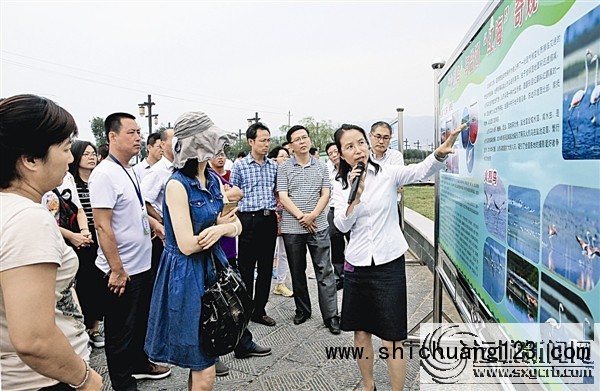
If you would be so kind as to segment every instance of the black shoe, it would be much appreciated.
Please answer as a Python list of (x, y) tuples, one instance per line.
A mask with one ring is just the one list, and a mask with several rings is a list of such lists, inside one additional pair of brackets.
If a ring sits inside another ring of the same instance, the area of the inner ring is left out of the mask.
[(227, 376), (229, 373), (229, 368), (220, 360), (215, 363), (216, 376)]
[(296, 314), (293, 319), (293, 323), (296, 325), (298, 325), (303, 323), (312, 316), (309, 315), (299, 314)]
[(153, 363), (148, 363), (147, 367), (142, 370), (136, 371), (130, 376), (138, 380), (145, 379), (157, 380), (162, 379), (171, 375), (171, 368)]
[(334, 316), (327, 321), (325, 323), (331, 333), (336, 335), (341, 333), (340, 326), (340, 320), (338, 316)]
[(265, 315), (260, 317), (250, 319), (254, 322), (268, 326), (275, 326), (276, 324), (275, 320), (268, 316), (269, 315)]
[(267, 356), (271, 354), (271, 348), (266, 347), (262, 347), (256, 344), (254, 349), (245, 353), (239, 353), (235, 352), (235, 357), (239, 359), (242, 359), (250, 357), (258, 357)]
[(339, 290), (343, 289), (344, 283), (343, 279), (339, 279), (336, 283), (336, 289)]

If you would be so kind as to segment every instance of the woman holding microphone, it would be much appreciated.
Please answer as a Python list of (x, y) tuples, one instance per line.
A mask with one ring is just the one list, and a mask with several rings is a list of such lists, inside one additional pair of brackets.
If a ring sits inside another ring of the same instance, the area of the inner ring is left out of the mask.
[[(372, 335), (378, 336), (389, 353), (387, 360), (388, 370), (393, 391), (403, 390), (406, 372), (406, 358), (392, 355), (393, 349), (399, 346), (407, 337), (407, 303), (404, 253), (409, 249), (400, 227), (396, 201), (398, 187), (418, 181), (431, 175), (443, 168), (445, 159), (453, 150), (452, 146), (464, 125), (455, 130), (448, 139), (421, 163), (405, 166), (380, 166), (369, 159), (369, 146), (366, 132), (358, 126), (343, 124), (333, 136), (341, 157), (338, 175), (332, 190), (332, 205), (335, 209), (334, 224), (342, 232), (351, 231), (344, 268), (344, 291), (342, 309), (341, 330), (354, 332), (354, 346), (363, 349), (363, 358), (357, 359), (363, 382), (363, 391), (376, 390), (373, 377), (374, 352), (372, 342)], [(354, 184), (356, 178), (359, 182)]]

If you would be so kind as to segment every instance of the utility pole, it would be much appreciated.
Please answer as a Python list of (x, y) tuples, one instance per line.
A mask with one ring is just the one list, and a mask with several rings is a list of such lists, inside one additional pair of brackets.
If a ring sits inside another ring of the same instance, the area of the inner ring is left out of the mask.
[(249, 118), (247, 119), (248, 123), (248, 126), (250, 126), (255, 123), (258, 123), (260, 119), (258, 116), (258, 112), (255, 112), (255, 117), (253, 118)]
[[(148, 101), (138, 104), (139, 111), (139, 115), (143, 117), (147, 117), (148, 119), (148, 127), (149, 131), (148, 135), (152, 133), (152, 123), (154, 118), (154, 124), (158, 125), (158, 114), (152, 114), (152, 106), (156, 104), (152, 101), (150, 93), (148, 96)], [(145, 108), (148, 107), (148, 115), (145, 115)]]
[(291, 111), (288, 111), (288, 128), (291, 127)]
[(431, 143), (427, 146), (429, 147), (429, 151), (433, 151), (434, 145), (435, 144)]
[(404, 148), (405, 150), (408, 149), (408, 144), (409, 146), (408, 140), (406, 137), (403, 142), (404, 144)]
[(418, 140), (413, 144), (415, 145), (417, 150), (420, 150), (420, 141)]

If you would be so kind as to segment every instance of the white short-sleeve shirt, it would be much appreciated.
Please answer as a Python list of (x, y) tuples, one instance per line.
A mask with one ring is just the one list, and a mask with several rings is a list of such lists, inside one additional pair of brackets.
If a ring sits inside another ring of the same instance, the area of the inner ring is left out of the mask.
[[(144, 232), (143, 219), (146, 214), (145, 205), (138, 197), (134, 184), (139, 187), (139, 182), (132, 168), (125, 169), (110, 159), (105, 159), (93, 170), (89, 180), (89, 186), (91, 207), (112, 209), (112, 227), (117, 243), (118, 251), (125, 271), (130, 275), (138, 274), (150, 269), (151, 263), (151, 244), (150, 235)], [(101, 242), (97, 253), (96, 266), (105, 273), (110, 270), (108, 262), (102, 250)]]

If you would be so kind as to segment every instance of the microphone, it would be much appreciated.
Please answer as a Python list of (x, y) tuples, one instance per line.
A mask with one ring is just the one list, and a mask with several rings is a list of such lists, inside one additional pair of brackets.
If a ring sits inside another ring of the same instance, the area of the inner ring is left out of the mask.
[(360, 162), (357, 164), (357, 168), (360, 170), (358, 175), (354, 180), (352, 183), (350, 192), (348, 200), (348, 204), (350, 204), (355, 200), (358, 190), (360, 182), (364, 173), (365, 167), (364, 163)]

